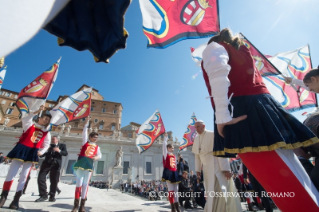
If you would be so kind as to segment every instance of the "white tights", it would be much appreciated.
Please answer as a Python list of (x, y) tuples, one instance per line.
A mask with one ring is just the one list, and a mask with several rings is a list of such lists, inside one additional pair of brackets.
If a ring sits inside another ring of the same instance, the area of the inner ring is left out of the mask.
[(173, 191), (174, 193), (174, 202), (178, 202), (178, 184), (173, 184), (169, 182), (165, 182), (167, 183), (168, 191)]
[(82, 199), (86, 199), (88, 188), (89, 181), (92, 173), (91, 171), (78, 169), (76, 171), (76, 187), (82, 187), (81, 192), (81, 197)]
[(6, 177), (5, 182), (12, 181), (17, 174), (22, 164), (22, 170), (20, 174), (19, 180), (17, 188), (17, 192), (22, 190), (23, 189), (26, 182), (27, 177), (32, 166), (32, 163), (30, 162), (24, 162), (17, 160), (12, 160), (8, 173)]

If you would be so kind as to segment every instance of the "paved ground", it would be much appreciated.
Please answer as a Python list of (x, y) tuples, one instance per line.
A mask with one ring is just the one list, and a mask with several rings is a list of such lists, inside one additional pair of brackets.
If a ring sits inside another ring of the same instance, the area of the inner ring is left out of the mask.
[[(166, 201), (146, 201), (145, 199), (134, 196), (128, 194), (124, 194), (117, 190), (108, 189), (110, 190), (100, 189), (89, 187), (88, 200), (86, 206), (86, 210), (92, 212), (135, 212), (139, 211), (146, 212), (166, 212), (170, 211), (170, 204)], [(38, 212), (69, 212), (73, 207), (75, 185), (69, 185), (60, 183), (58, 187), (62, 190), (61, 194), (56, 196), (57, 202), (47, 202), (37, 203), (33, 201), (38, 198), (38, 191), (36, 179), (31, 179), (25, 195), (22, 196), (20, 200), (20, 207), (19, 211)], [(17, 184), (17, 180), (16, 178), (10, 193), (8, 199), (3, 208), (0, 209), (0, 212), (4, 212), (13, 211), (11, 210), (7, 209), (13, 198)], [(201, 209), (195, 209), (191, 210), (184, 210), (188, 212), (197, 212), (204, 211)], [(2, 189), (4, 178), (0, 178), (0, 188)], [(243, 204), (242, 204), (243, 210), (247, 207)]]

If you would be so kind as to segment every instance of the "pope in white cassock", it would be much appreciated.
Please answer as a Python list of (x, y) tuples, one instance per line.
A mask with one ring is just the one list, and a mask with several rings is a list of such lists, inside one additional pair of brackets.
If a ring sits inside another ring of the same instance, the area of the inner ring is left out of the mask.
[[(214, 138), (214, 132), (205, 129), (205, 123), (199, 119), (195, 124), (195, 127), (198, 134), (195, 139), (192, 149), (192, 151), (195, 155), (195, 169), (199, 178), (201, 174), (201, 169), (203, 166), (203, 171), (204, 185), (207, 198), (205, 207), (203, 212), (236, 212), (242, 211), (240, 202), (238, 197), (229, 197), (230, 194), (236, 195), (237, 191), (231, 178), (231, 171), (228, 158), (224, 158), (218, 157), (213, 156)], [(224, 196), (214, 197), (214, 192), (222, 192), (226, 192)], [(227, 197), (227, 191), (229, 195)]]

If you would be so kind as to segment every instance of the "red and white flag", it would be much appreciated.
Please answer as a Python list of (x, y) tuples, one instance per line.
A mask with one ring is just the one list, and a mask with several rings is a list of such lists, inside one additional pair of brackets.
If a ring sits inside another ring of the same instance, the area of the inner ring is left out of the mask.
[(29, 84), (20, 91), (18, 98), (16, 102), (16, 105), (20, 111), (23, 117), (30, 112), (38, 110), (40, 106), (44, 104), (57, 78), (58, 70), (60, 62), (61, 57), (56, 63), (51, 66), (48, 70), (44, 72)]
[(53, 129), (57, 126), (71, 121), (74, 120), (84, 118), (88, 116), (89, 116), (91, 108), (91, 94), (92, 88), (88, 88), (80, 91), (68, 97), (62, 101), (51, 110), (50, 112), (52, 116), (51, 121), (51, 129)]
[(136, 141), (136, 145), (139, 151), (139, 153), (141, 153), (147, 150), (154, 142), (159, 136), (165, 133), (165, 128), (159, 110), (156, 110), (154, 114), (149, 118), (139, 127), (137, 136)]

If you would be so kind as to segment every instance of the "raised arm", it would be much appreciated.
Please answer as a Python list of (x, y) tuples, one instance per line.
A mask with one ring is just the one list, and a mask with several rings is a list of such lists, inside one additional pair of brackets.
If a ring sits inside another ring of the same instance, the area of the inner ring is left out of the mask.
[(166, 145), (167, 147), (168, 136), (166, 132), (164, 135), (164, 139), (162, 148), (164, 160), (166, 160), (167, 154), (167, 149)]
[(303, 80), (299, 80), (295, 78), (288, 77), (284, 77), (284, 79), (287, 84), (299, 86), (309, 91), (309, 88), (304, 84)]
[(82, 145), (84, 145), (88, 140), (88, 134), (87, 130), (90, 119), (90, 117), (87, 117), (87, 120), (83, 128), (82, 137)]
[(43, 105), (41, 106), (40, 106), (39, 110), (35, 111), (36, 112), (31, 112), (26, 116), (23, 118), (22, 119), (22, 125), (24, 132), (28, 130), (33, 124), (33, 117), (45, 108), (44, 107)]
[(228, 75), (231, 68), (228, 64), (229, 58), (228, 54), (224, 47), (215, 42), (211, 42), (206, 48), (203, 53), (203, 66), (208, 75), (209, 81), (211, 88), (211, 95), (214, 99), (215, 106), (216, 124), (221, 124), (226, 123), (232, 120), (232, 118), (228, 109), (229, 102), (228, 97), (228, 87), (230, 86), (230, 82), (228, 78)]

